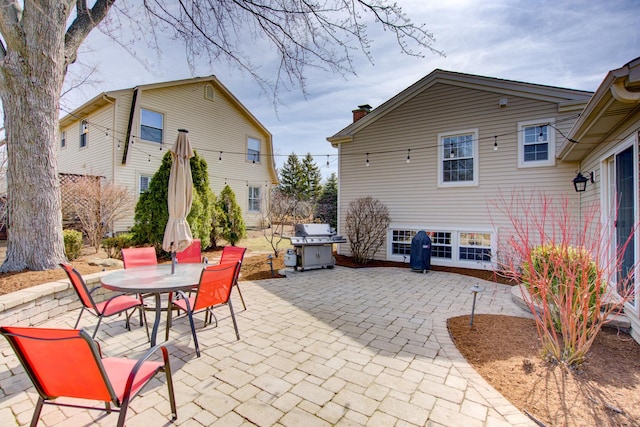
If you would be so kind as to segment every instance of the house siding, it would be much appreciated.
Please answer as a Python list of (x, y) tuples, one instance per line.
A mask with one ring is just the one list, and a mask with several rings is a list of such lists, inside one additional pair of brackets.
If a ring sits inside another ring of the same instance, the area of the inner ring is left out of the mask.
[[(102, 130), (102, 146), (93, 148), (91, 133), (88, 150), (70, 150), (72, 143), (79, 140), (79, 121), (74, 121), (60, 130), (67, 130), (67, 148), (59, 150), (58, 160), (60, 172), (82, 174), (87, 169), (100, 172), (105, 177), (128, 187), (137, 198), (139, 194), (139, 180), (141, 175), (152, 176), (157, 170), (165, 153), (173, 146), (180, 128), (188, 129), (190, 141), (195, 151), (207, 161), (211, 188), (217, 196), (226, 183), (231, 187), (242, 210), (245, 223), (248, 227), (257, 227), (263, 224), (261, 214), (248, 211), (248, 186), (260, 186), (266, 193), (275, 180), (271, 135), (248, 114), (236, 105), (238, 101), (229, 97), (214, 81), (205, 79), (193, 83), (139, 86), (131, 131), (132, 138), (127, 151), (126, 164), (122, 163), (133, 96), (133, 89), (108, 92), (109, 97), (115, 99), (115, 107), (109, 106), (88, 115), (87, 119)], [(163, 114), (163, 144), (142, 140), (140, 136), (140, 109), (146, 109)], [(261, 159), (255, 165), (246, 159), (247, 141), (248, 136), (261, 140)], [(133, 226), (134, 210), (125, 219), (115, 224), (115, 232), (128, 231)], [(215, 90), (214, 100), (205, 99), (205, 85), (213, 85)], [(110, 137), (104, 136), (106, 128), (115, 129)], [(222, 150), (222, 162), (217, 161)], [(79, 169), (84, 163), (87, 168)]]
[[(494, 239), (501, 229), (510, 226), (505, 219), (492, 214), (491, 202), (495, 202), (499, 193), (543, 191), (548, 194), (565, 195), (574, 203), (580, 203), (571, 183), (578, 164), (557, 162), (555, 166), (518, 168), (518, 122), (541, 119), (555, 118), (557, 128), (563, 131), (569, 128), (577, 115), (573, 113), (559, 113), (557, 103), (441, 83), (436, 83), (426, 90), (388, 112), (382, 117), (355, 133), (352, 142), (341, 144), (339, 169), (340, 183), (340, 229), (344, 235), (344, 223), (350, 202), (360, 197), (371, 196), (380, 200), (389, 208), (392, 224), (416, 229), (443, 230), (494, 231)], [(478, 131), (478, 184), (473, 186), (455, 187), (438, 185), (438, 133), (471, 130)], [(392, 259), (388, 242), (376, 255), (374, 259)], [(339, 248), (341, 254), (350, 255), (348, 243)], [(508, 97), (508, 106), (501, 108), (498, 101)], [(406, 163), (407, 149), (411, 149), (410, 164)], [(369, 152), (369, 167), (365, 166), (365, 152)], [(556, 135), (556, 148), (562, 136), (558, 131)], [(499, 150), (494, 151), (495, 134)], [(478, 268), (468, 263), (457, 264)], [(489, 264), (480, 268), (492, 268)]]

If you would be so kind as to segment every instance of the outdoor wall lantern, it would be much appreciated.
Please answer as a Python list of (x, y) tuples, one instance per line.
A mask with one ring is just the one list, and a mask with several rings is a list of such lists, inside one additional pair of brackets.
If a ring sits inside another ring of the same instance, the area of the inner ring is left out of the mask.
[(579, 171), (577, 175), (572, 181), (576, 192), (582, 192), (586, 191), (586, 187), (587, 183), (590, 179), (581, 174)]

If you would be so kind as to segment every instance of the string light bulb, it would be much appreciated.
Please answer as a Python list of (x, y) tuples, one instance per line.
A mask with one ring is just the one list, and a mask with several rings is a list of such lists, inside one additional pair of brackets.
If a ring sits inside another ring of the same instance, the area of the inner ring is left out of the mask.
[(326, 167), (329, 168), (330, 166), (329, 159), (329, 155), (327, 155)]
[(498, 150), (497, 136), (498, 135), (494, 136), (494, 145), (493, 150), (496, 151)]
[(407, 157), (406, 159), (406, 163), (409, 164), (410, 162), (410, 153), (411, 149), (408, 149)]
[(253, 166), (254, 168), (256, 161), (256, 154), (253, 154), (252, 168)]
[(222, 161), (222, 153), (224, 152), (220, 151), (219, 154), (218, 162), (221, 163)]
[(369, 160), (369, 153), (366, 153), (366, 159), (365, 166), (368, 167), (370, 163)]

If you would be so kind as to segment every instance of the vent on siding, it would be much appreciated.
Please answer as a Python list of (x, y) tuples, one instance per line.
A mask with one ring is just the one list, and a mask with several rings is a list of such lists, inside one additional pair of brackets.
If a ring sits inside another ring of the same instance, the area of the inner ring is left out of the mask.
[(215, 94), (213, 85), (209, 84), (208, 84), (206, 85), (205, 86), (205, 98), (211, 101), (214, 101), (215, 99)]

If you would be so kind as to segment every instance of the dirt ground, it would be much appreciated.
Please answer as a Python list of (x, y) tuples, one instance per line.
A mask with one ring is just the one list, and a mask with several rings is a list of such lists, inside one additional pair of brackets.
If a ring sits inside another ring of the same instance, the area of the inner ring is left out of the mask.
[[(533, 321), (528, 319), (487, 315), (475, 315), (473, 328), (469, 326), (469, 316), (451, 318), (448, 323), (449, 331), (457, 347), (475, 369), (510, 401), (542, 426), (640, 426), (640, 346), (627, 335), (602, 331), (588, 355), (588, 360), (579, 372), (570, 372), (543, 362), (539, 356), (538, 341)], [(254, 232), (246, 242), (242, 241), (239, 246), (248, 246), (239, 280), (259, 280), (279, 276), (276, 272), (284, 267), (283, 256), (272, 259), (275, 276), (272, 275), (266, 248), (258, 243), (265, 238)], [(0, 295), (20, 289), (66, 277), (62, 269), (41, 272), (24, 272), (0, 275)], [(91, 259), (107, 257), (103, 252), (96, 254), (88, 248), (84, 255), (72, 263), (83, 275), (101, 271), (103, 267), (89, 265)], [(506, 283), (491, 272), (432, 266), (433, 270), (446, 271)], [(395, 267), (408, 268), (408, 264), (374, 261), (364, 267), (355, 265), (349, 257), (336, 256), (337, 265), (355, 268), (378, 267)], [(214, 263), (219, 259), (221, 250), (203, 253)], [(4, 252), (0, 248), (0, 257), (4, 259)]]

